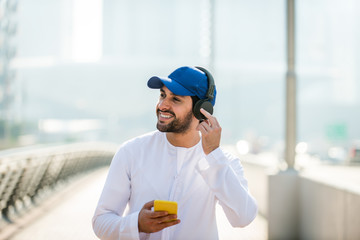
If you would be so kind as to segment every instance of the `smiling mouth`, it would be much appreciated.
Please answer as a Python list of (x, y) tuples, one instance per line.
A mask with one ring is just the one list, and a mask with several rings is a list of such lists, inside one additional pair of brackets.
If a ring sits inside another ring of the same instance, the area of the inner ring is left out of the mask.
[(165, 120), (170, 119), (174, 117), (174, 115), (168, 112), (163, 112), (159, 111), (159, 115), (157, 116), (159, 116), (159, 120)]
[(171, 115), (165, 115), (161, 113), (160, 112), (160, 117), (164, 118), (169, 119), (173, 116)]

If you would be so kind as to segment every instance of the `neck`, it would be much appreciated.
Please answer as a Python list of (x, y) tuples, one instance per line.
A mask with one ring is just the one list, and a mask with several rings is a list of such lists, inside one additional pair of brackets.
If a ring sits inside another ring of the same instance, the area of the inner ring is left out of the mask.
[(200, 137), (199, 132), (195, 130), (192, 130), (185, 133), (177, 133), (167, 132), (166, 135), (167, 139), (170, 143), (171, 144), (176, 147), (180, 147), (189, 148), (194, 146), (200, 141)]

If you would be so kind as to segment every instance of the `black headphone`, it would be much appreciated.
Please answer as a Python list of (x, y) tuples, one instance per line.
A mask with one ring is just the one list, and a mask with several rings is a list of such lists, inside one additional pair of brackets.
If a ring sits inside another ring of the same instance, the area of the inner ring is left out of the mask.
[(196, 66), (196, 68), (203, 72), (206, 76), (208, 81), (208, 88), (205, 99), (201, 99), (196, 102), (193, 108), (193, 113), (196, 118), (201, 121), (207, 119), (200, 111), (201, 108), (205, 109), (205, 110), (211, 114), (213, 114), (213, 106), (210, 101), (214, 98), (215, 85), (213, 77), (210, 73), (209, 71), (202, 67)]

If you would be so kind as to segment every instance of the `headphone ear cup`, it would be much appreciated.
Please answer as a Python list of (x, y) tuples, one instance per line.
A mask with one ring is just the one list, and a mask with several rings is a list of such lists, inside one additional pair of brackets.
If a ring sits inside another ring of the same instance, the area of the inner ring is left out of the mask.
[(202, 120), (207, 119), (200, 111), (201, 107), (202, 108), (211, 114), (213, 114), (213, 108), (212, 104), (208, 101), (203, 99), (196, 102), (193, 109), (193, 113), (195, 117), (199, 120)]

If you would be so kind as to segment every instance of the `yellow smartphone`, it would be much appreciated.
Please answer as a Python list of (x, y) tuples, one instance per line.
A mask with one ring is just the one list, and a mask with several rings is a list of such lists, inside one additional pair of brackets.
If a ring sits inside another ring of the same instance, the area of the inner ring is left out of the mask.
[(170, 214), (177, 214), (177, 202), (173, 201), (159, 200), (155, 200), (154, 203), (154, 211), (167, 211), (169, 215)]

